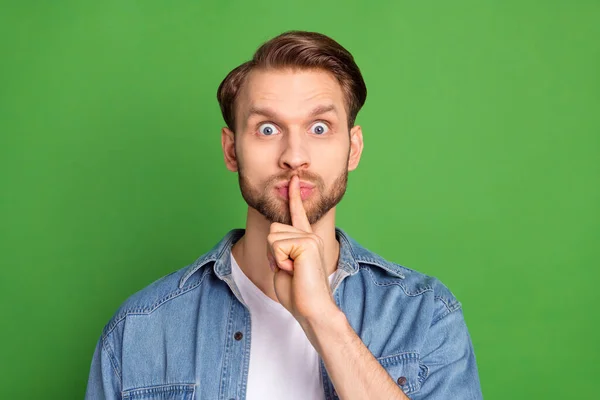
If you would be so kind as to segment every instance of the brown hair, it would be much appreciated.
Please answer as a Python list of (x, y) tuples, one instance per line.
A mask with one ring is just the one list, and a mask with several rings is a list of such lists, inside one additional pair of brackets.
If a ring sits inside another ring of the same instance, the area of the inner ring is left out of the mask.
[(244, 63), (232, 70), (221, 83), (217, 92), (217, 97), (223, 117), (229, 129), (235, 132), (235, 104), (237, 96), (249, 73), (255, 69), (285, 68), (300, 69), (321, 69), (329, 72), (337, 79), (341, 86), (346, 100), (346, 109), (348, 116), (348, 128), (352, 127), (359, 111), (362, 107), (366, 99), (367, 91), (362, 75), (351, 54), (339, 44), (328, 36), (316, 32), (296, 31), (289, 31), (281, 34), (260, 46), (251, 60)]

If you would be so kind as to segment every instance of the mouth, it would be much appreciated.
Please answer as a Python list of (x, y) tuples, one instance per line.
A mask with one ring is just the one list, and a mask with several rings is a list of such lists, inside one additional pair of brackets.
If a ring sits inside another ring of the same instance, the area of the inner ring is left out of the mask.
[[(309, 198), (315, 190), (314, 185), (306, 182), (300, 182), (300, 194), (303, 201)], [(275, 190), (279, 196), (287, 200), (288, 200), (289, 196), (289, 184), (287, 181), (285, 184), (277, 185), (275, 188)]]

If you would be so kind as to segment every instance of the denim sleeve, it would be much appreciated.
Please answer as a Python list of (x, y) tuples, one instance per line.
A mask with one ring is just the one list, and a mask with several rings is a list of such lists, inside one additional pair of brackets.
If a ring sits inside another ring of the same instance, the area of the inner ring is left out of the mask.
[(425, 340), (421, 357), (421, 362), (428, 370), (427, 375), (418, 392), (413, 395), (412, 400), (426, 399), (431, 400), (478, 400), (482, 399), (482, 395), (474, 351), (469, 333), (463, 315), (462, 308), (458, 308), (452, 311), (447, 311), (434, 321)]
[(120, 377), (113, 362), (115, 356), (105, 348), (105, 344), (102, 337), (98, 342), (93, 357), (85, 396), (85, 400), (114, 400), (121, 399), (120, 382)]

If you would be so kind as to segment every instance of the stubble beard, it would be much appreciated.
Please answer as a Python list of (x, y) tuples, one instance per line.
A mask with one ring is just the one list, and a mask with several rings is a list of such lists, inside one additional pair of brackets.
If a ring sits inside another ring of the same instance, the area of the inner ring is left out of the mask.
[[(289, 225), (293, 225), (292, 224), (288, 201), (277, 195), (274, 189), (276, 183), (290, 179), (292, 175), (288, 174), (284, 176), (276, 176), (272, 177), (260, 188), (252, 186), (244, 172), (243, 166), (240, 163), (238, 173), (238, 180), (242, 196), (248, 205), (256, 210), (272, 223), (276, 222)], [(303, 202), (306, 210), (308, 219), (310, 224), (314, 224), (341, 201), (346, 191), (348, 175), (348, 170), (347, 165), (335, 180), (330, 190), (325, 193), (324, 183), (320, 177), (313, 174), (299, 172), (299, 179), (308, 181), (315, 185), (312, 196)]]

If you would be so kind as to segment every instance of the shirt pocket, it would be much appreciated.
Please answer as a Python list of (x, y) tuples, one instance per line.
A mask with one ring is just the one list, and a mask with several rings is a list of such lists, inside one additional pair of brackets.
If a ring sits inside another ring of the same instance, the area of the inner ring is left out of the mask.
[(193, 400), (195, 391), (195, 384), (171, 384), (169, 385), (162, 385), (152, 386), (125, 391), (123, 394), (123, 400)]
[(416, 393), (420, 390), (422, 382), (426, 379), (428, 372), (428, 368), (424, 365), (420, 363), (419, 354), (415, 352), (406, 352), (393, 355), (376, 358), (388, 373), (393, 380), (407, 395)]

